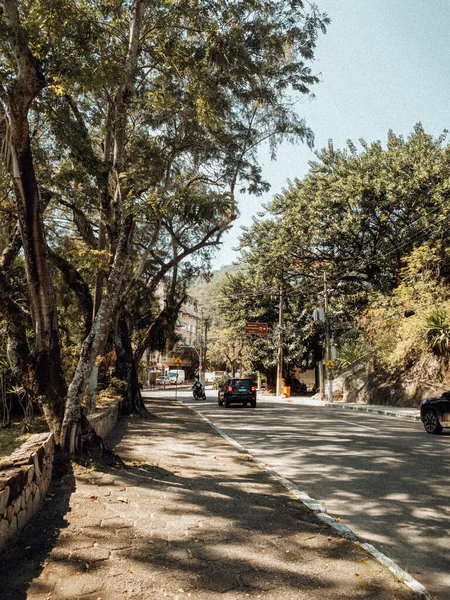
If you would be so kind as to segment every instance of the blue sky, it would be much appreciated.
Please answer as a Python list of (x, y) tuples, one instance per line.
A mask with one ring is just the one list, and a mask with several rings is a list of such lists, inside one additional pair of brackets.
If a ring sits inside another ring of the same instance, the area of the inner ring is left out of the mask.
[[(320, 37), (313, 66), (314, 72), (319, 73), (321, 81), (315, 88), (316, 99), (303, 101), (298, 111), (315, 133), (315, 148), (320, 150), (331, 138), (336, 147), (344, 147), (348, 138), (357, 143), (361, 137), (369, 142), (386, 139), (388, 130), (407, 136), (418, 121), (422, 122), (426, 131), (438, 137), (444, 129), (450, 129), (450, 0), (316, 0), (321, 11), (327, 12), (332, 21), (325, 36)], [(314, 156), (306, 146), (285, 144), (279, 150), (276, 161), (271, 161), (266, 148), (261, 148), (259, 155), (264, 177), (271, 185), (270, 192), (259, 198), (243, 195), (239, 197), (241, 217), (224, 237), (224, 243), (213, 262), (214, 269), (232, 263), (239, 255), (231, 249), (237, 246), (242, 225), (250, 225), (253, 217), (272, 196), (286, 186), (287, 180), (303, 176), (308, 168), (308, 163)]]

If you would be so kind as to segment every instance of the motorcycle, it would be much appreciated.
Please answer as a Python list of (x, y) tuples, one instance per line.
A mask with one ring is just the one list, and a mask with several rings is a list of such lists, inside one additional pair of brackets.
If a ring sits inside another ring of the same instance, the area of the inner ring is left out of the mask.
[(192, 386), (193, 398), (195, 399), (199, 399), (206, 400), (206, 396), (204, 387), (199, 383), (201, 382), (197, 382)]

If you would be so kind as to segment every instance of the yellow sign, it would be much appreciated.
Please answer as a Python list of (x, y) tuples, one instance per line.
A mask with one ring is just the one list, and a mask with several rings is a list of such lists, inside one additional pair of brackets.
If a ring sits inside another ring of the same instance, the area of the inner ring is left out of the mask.
[(327, 360), (325, 364), (328, 369), (332, 369), (334, 366), (334, 362), (331, 360)]
[(174, 360), (174, 364), (177, 366), (180, 366), (182, 363), (182, 359), (181, 359), (178, 357), (177, 356)]

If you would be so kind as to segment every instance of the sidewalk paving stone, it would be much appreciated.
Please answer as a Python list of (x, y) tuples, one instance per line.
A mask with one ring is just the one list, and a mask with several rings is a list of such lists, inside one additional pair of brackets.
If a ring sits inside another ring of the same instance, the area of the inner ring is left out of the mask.
[(149, 409), (159, 417), (155, 420), (128, 419), (120, 422), (108, 440), (125, 462), (128, 468), (96, 471), (73, 464), (73, 474), (64, 476), (62, 486), (56, 487), (39, 516), (26, 529), (18, 544), (0, 560), (1, 599), (6, 600), (188, 600), (238, 600), (249, 598), (268, 600), (338, 600), (342, 599), (409, 600), (417, 596), (356, 544), (336, 535), (242, 452), (227, 443), (195, 414), (180, 403), (159, 399), (149, 400)]

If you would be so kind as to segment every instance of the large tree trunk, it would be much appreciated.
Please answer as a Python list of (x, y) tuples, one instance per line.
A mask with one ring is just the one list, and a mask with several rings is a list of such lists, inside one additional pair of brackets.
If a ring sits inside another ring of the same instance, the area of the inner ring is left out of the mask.
[(49, 268), (46, 242), (39, 193), (35, 176), (29, 139), (25, 143), (25, 147), (21, 147), (20, 140), (16, 136), (15, 127), (11, 126), (14, 143), (14, 180), (25, 261), (25, 266), (35, 339), (34, 362), (34, 380), (37, 398), (41, 401), (46, 419), (51, 429), (58, 438), (64, 412), (64, 402), (67, 390), (66, 383), (62, 366), (55, 294)]
[(4, 7), (5, 19), (10, 32), (17, 65), (17, 76), (11, 83), (3, 99), (6, 107), (11, 139), (12, 161), (11, 166), (18, 211), (30, 303), (35, 339), (34, 362), (33, 366), (36, 395), (40, 399), (49, 426), (58, 440), (64, 409), (64, 400), (67, 388), (62, 366), (55, 294), (49, 269), (40, 195), (36, 179), (30, 141), (28, 115), (32, 102), (44, 86), (44, 80), (37, 61), (29, 49), (26, 33), (21, 25), (17, 1), (9, 0)]
[(145, 0), (134, 0), (131, 10), (128, 51), (123, 70), (123, 78), (115, 99), (114, 132), (114, 152), (112, 170), (115, 182), (113, 209), (115, 221), (118, 225), (119, 234), (115, 248), (115, 257), (108, 280), (106, 292), (103, 296), (90, 333), (83, 344), (78, 365), (68, 391), (61, 436), (63, 446), (72, 453), (74, 449), (74, 434), (81, 419), (81, 402), (91, 375), (97, 355), (101, 354), (106, 343), (113, 317), (119, 305), (130, 254), (130, 247), (134, 225), (134, 219), (130, 210), (127, 215), (124, 199), (128, 197), (127, 190), (121, 189), (120, 174), (127, 171), (126, 134), (128, 107), (134, 93), (134, 80), (139, 52), (140, 36), (144, 11), (147, 4)]
[(103, 297), (102, 302), (93, 324), (91, 331), (83, 343), (79, 360), (74, 376), (68, 390), (61, 437), (63, 446), (67, 449), (71, 439), (69, 433), (79, 422), (81, 418), (81, 402), (89, 381), (97, 356), (102, 354), (109, 334), (113, 317), (119, 305), (123, 286), (123, 282), (128, 263), (130, 251), (130, 245), (134, 223), (133, 217), (129, 215), (122, 230), (112, 270), (108, 280), (107, 290)]
[(121, 411), (123, 415), (136, 414), (147, 417), (149, 414), (144, 404), (139, 383), (138, 374), (138, 368), (133, 356), (133, 350), (129, 333), (129, 329), (125, 315), (122, 313), (119, 317), (115, 331), (114, 340), (117, 358), (116, 367), (116, 376), (127, 383), (127, 386), (123, 393), (123, 399), (121, 407)]
[(13, 299), (13, 293), (8, 280), (8, 272), (19, 252), (21, 248), (21, 244), (20, 228), (17, 226), (8, 245), (4, 250), (0, 258), (0, 315), (6, 324), (7, 356), (13, 374), (28, 393), (33, 394), (29, 371), (30, 357), (30, 349), (28, 343), (26, 332), (26, 326), (27, 320), (21, 308)]
[(0, 316), (5, 320), (6, 324), (7, 356), (13, 374), (21, 384), (27, 392), (32, 393), (32, 386), (28, 372), (30, 352), (26, 335), (26, 330), (24, 314), (19, 306), (12, 300), (7, 279), (0, 270)]

